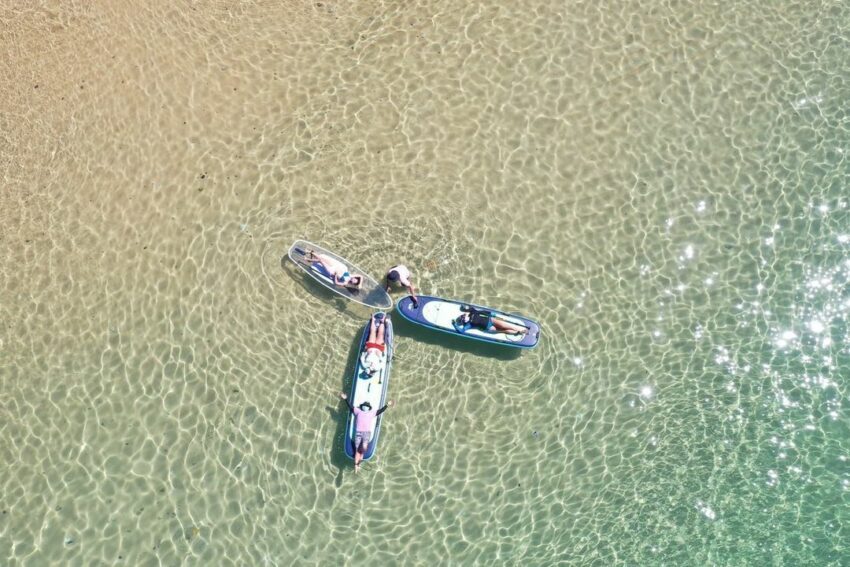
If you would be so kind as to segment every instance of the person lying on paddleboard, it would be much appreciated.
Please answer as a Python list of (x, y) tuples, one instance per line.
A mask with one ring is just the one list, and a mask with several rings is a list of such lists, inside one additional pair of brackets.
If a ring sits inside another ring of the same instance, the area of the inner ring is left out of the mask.
[(351, 413), (355, 414), (355, 437), (353, 441), (354, 450), (355, 472), (360, 471), (360, 464), (371, 440), (377, 423), (377, 417), (395, 403), (391, 399), (385, 406), (378, 410), (373, 410), (371, 405), (368, 401), (364, 402), (356, 408), (351, 405), (345, 393), (340, 393), (340, 398), (345, 401)]
[(528, 332), (527, 328), (523, 326), (508, 322), (500, 318), (494, 313), (469, 306), (461, 306), (462, 315), (452, 322), (455, 329), (459, 332), (464, 332), (471, 328), (476, 328), (493, 333), (500, 332), (508, 334), (524, 334)]
[(356, 275), (352, 276), (347, 270), (347, 267), (341, 262), (327, 255), (318, 253), (308, 250), (304, 257), (307, 263), (319, 262), (327, 273), (333, 280), (334, 284), (341, 287), (345, 287), (350, 290), (359, 290), (362, 284), (362, 276)]
[(386, 291), (389, 293), (392, 283), (397, 283), (406, 287), (412, 299), (414, 308), (418, 308), (418, 301), (415, 295), (415, 289), (410, 279), (411, 274), (408, 268), (403, 265), (397, 265), (389, 269), (385, 277), (386, 281)]
[(383, 369), (386, 361), (385, 344), (385, 323), (389, 316), (388, 314), (381, 318), (380, 322), (376, 322), (376, 318), (373, 314), (371, 322), (369, 337), (365, 345), (365, 350), (361, 356), (361, 364), (365, 371), (370, 376)]

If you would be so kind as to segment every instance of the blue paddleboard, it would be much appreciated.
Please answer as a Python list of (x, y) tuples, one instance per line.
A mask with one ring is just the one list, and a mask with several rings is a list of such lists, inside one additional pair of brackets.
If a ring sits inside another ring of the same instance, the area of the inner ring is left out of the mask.
[[(348, 399), (353, 407), (357, 407), (367, 400), (373, 409), (377, 410), (385, 406), (393, 353), (393, 334), (392, 321), (388, 318), (385, 324), (385, 365), (370, 377), (362, 365), (362, 357), (369, 337), (371, 322), (371, 317), (366, 325), (360, 342), (351, 389)], [(346, 455), (354, 459), (355, 415), (349, 411), (346, 429), (346, 436), (344, 444)], [(364, 461), (369, 460), (373, 455), (377, 446), (383, 414), (377, 417), (375, 428), (367, 450), (362, 457)], [(386, 317), (386, 313), (377, 313), (375, 317), (380, 318)]]
[[(410, 296), (403, 297), (397, 304), (397, 311), (406, 319), (414, 323), (454, 335), (475, 340), (519, 348), (533, 348), (539, 342), (540, 330), (539, 324), (532, 320), (518, 315), (505, 313), (494, 309), (458, 301), (420, 295), (416, 297), (419, 305), (415, 306)], [(494, 319), (521, 327), (527, 331), (520, 333), (502, 332), (494, 329), (492, 322), (489, 329), (462, 323), (460, 317), (473, 311), (479, 313), (479, 319)]]

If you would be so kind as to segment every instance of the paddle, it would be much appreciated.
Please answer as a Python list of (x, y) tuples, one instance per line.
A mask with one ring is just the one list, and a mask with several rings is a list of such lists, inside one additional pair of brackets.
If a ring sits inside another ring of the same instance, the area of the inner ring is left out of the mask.
[[(306, 264), (307, 266), (312, 265), (313, 261), (307, 259), (308, 252), (302, 249), (297, 247), (293, 248), (293, 249), (296, 253), (301, 255), (302, 257), (299, 262)], [(309, 252), (311, 254), (312, 256), (312, 252)]]
[[(349, 404), (347, 397), (347, 394), (341, 392), (337, 394), (337, 397), (343, 400), (346, 405), (346, 437), (348, 434), (348, 423), (351, 418), (351, 412)], [(352, 450), (352, 455), (356, 455), (357, 451), (356, 443), (354, 437), (349, 439)], [(333, 390), (331, 387), (327, 389)], [(336, 389), (335, 392), (339, 392)]]

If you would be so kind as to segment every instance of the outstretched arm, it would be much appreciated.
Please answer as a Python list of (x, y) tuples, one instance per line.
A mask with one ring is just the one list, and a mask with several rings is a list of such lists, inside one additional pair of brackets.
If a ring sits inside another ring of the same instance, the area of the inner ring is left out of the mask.
[(394, 405), (394, 401), (390, 400), (387, 404), (376, 412), (376, 416), (380, 415), (390, 407)]
[(347, 397), (348, 396), (344, 393), (340, 393), (340, 398), (344, 401), (345, 401), (351, 413), (353, 413), (354, 409)]

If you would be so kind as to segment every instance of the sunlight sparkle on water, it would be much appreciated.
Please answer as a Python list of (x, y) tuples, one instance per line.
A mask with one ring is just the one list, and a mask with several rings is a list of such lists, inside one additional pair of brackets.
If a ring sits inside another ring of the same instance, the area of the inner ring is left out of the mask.
[(696, 501), (696, 507), (707, 519), (712, 520), (716, 520), (716, 512), (709, 506), (701, 501)]
[(779, 480), (777, 471), (773, 470), (768, 470), (767, 474), (768, 476), (767, 486), (775, 486), (778, 484)]
[(797, 334), (793, 331), (787, 330), (782, 332), (776, 340), (775, 343), (778, 348), (784, 348), (786, 347), (797, 338)]

